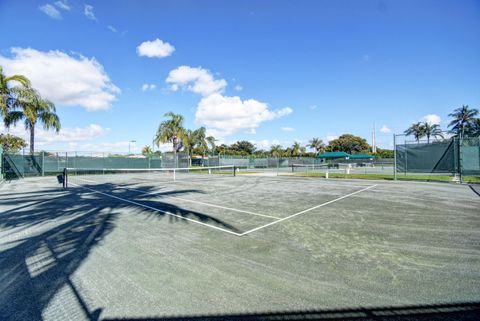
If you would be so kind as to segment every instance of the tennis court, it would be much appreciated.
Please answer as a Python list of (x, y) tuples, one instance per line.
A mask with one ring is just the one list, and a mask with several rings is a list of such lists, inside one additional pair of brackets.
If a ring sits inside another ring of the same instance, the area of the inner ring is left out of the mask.
[(477, 188), (456, 184), (344, 180), (275, 176), (233, 175), (227, 167), (196, 174), (177, 171), (71, 171), (66, 190), (52, 177), (31, 178), (5, 183), (0, 187), (0, 258), (1, 262), (0, 301), (3, 315), (33, 320), (107, 320), (182, 315), (221, 314), (252, 312), (471, 302), (480, 300), (480, 199)]

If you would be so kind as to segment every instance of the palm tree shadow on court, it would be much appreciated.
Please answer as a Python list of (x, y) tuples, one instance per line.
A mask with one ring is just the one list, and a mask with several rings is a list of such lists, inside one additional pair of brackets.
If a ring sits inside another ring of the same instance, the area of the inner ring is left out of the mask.
[(199, 192), (191, 189), (159, 192), (152, 186), (142, 186), (143, 195), (125, 188), (119, 189), (110, 184), (95, 185), (95, 189), (114, 194), (118, 198), (135, 201), (165, 211), (160, 212), (140, 207), (81, 188), (66, 190), (54, 189), (29, 193), (2, 193), (2, 206), (16, 206), (0, 214), (0, 320), (42, 320), (47, 317), (55, 319), (77, 319), (98, 320), (102, 309), (93, 310), (87, 304), (72, 280), (72, 275), (89, 255), (115, 227), (118, 216), (125, 213), (125, 208), (129, 209), (129, 213), (140, 215), (146, 214), (145, 218), (162, 218), (168, 212), (175, 213), (179, 222), (190, 223), (179, 217), (187, 217), (233, 230), (236, 228), (206, 214), (187, 210), (160, 200), (164, 197)]

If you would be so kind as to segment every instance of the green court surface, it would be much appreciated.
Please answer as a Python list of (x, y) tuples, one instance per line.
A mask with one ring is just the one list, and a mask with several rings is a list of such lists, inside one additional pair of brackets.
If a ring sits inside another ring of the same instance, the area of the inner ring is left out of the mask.
[(141, 318), (171, 316), (341, 308), (472, 302), (480, 299), (480, 196), (477, 188), (468, 185), (396, 181), (328, 180), (320, 178), (238, 175), (205, 180), (158, 182), (89, 182), (63, 190), (54, 177), (33, 178), (1, 183), (0, 191), (0, 320), (109, 320), (119, 318)]

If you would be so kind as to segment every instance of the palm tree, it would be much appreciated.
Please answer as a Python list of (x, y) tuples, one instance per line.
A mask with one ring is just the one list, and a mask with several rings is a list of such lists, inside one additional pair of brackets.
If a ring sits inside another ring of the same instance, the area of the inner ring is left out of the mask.
[(29, 86), (30, 84), (29, 80), (25, 76), (21, 75), (16, 75), (6, 76), (3, 72), (2, 66), (0, 66), (0, 116), (4, 117), (7, 115), (9, 108), (13, 104), (14, 100), (12, 96), (12, 89), (9, 83), (15, 82), (19, 83), (24, 86)]
[(283, 156), (287, 157), (291, 157), (294, 156), (294, 152), (292, 148), (293, 147), (287, 147), (284, 151), (283, 149), (282, 155), (283, 153)]
[(275, 145), (272, 145), (270, 149), (270, 153), (275, 157), (279, 157), (283, 151), (281, 145), (277, 145), (279, 144)]
[(186, 129), (183, 134), (182, 139), (183, 147), (186, 152), (187, 152), (189, 160), (189, 166), (191, 166), (192, 162), (192, 158), (193, 150), (195, 146), (196, 142), (195, 132), (191, 130), (187, 129)]
[(292, 156), (299, 156), (301, 154), (302, 150), (302, 148), (299, 142), (294, 142), (294, 144), (292, 146)]
[(206, 139), (207, 142), (210, 147), (211, 152), (214, 153), (216, 145), (215, 144), (216, 140), (215, 137), (211, 136), (207, 136)]
[(23, 121), (26, 129), (30, 131), (30, 154), (33, 155), (34, 151), (35, 127), (38, 122), (42, 123), (45, 130), (53, 129), (58, 133), (61, 127), (60, 120), (56, 113), (55, 105), (51, 102), (42, 98), (37, 91), (30, 87), (15, 87), (12, 90), (15, 97), (15, 101), (12, 107), (13, 107), (6, 115), (4, 121), (7, 128), (15, 124), (19, 121)]
[(183, 123), (184, 119), (181, 115), (170, 112), (164, 113), (164, 117), (170, 117), (170, 119), (164, 121), (159, 125), (154, 141), (158, 146), (162, 143), (172, 143), (173, 147), (173, 151), (175, 160), (176, 160), (176, 154), (181, 147), (181, 140), (184, 136), (185, 130), (183, 127)]
[(202, 152), (202, 156), (205, 156), (205, 154), (208, 149), (208, 143), (206, 135), (206, 131), (205, 127), (202, 126), (194, 131), (195, 141), (195, 147), (199, 148)]
[(469, 128), (473, 127), (475, 122), (475, 118), (480, 112), (476, 109), (470, 109), (468, 105), (463, 105), (462, 107), (455, 109), (453, 113), (449, 114), (449, 117), (453, 117), (453, 119), (448, 126), (453, 128), (449, 131), (456, 135), (463, 137), (465, 133), (469, 130)]
[(325, 148), (325, 145), (321, 139), (317, 138), (312, 138), (307, 146), (308, 147), (315, 149), (316, 154)]
[(408, 136), (413, 135), (418, 144), (421, 138), (425, 136), (425, 133), (423, 124), (419, 122), (415, 123), (414, 123), (403, 133)]
[(427, 138), (427, 143), (431, 142), (430, 141), (430, 137), (432, 137), (436, 139), (437, 137), (444, 138), (444, 137), (441, 130), (439, 125), (437, 124), (430, 124), (427, 122), (426, 122), (422, 124), (424, 134)]
[(480, 136), (480, 118), (477, 118), (474, 123), (472, 127), (469, 130), (469, 135), (476, 137)]
[(147, 145), (143, 147), (141, 153), (143, 154), (141, 155), (147, 156), (152, 154), (153, 152), (150, 146)]

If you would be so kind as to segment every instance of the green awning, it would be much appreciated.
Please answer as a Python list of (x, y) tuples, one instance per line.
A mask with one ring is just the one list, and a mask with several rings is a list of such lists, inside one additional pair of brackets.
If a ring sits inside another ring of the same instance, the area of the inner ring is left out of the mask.
[(327, 153), (319, 154), (318, 153), (317, 158), (333, 159), (336, 158), (349, 158), (351, 155), (345, 152), (325, 152)]
[(350, 159), (373, 159), (374, 157), (374, 156), (367, 154), (352, 154), (351, 156), (350, 154)]

